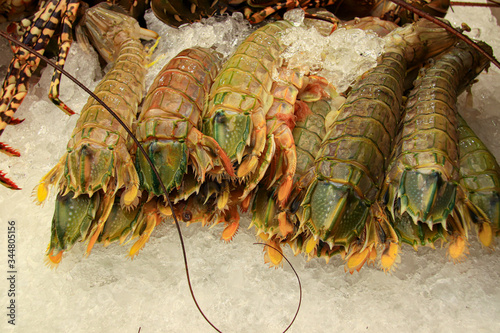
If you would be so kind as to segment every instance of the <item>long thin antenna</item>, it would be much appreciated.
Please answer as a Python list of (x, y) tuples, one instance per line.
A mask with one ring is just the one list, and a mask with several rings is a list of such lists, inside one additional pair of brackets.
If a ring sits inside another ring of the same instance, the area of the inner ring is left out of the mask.
[(455, 35), (469, 45), (470, 45), (476, 49), (489, 60), (497, 67), (500, 68), (500, 63), (494, 56), (489, 54), (468, 37), (461, 33), (456, 30), (442, 21), (423, 11), (412, 6), (408, 4), (403, 0), (389, 0), (396, 4), (428, 20), (445, 29), (449, 32)]
[(46, 57), (38, 53), (38, 52), (13, 38), (3, 31), (0, 30), (0, 35), (16, 45), (25, 49), (47, 63), (55, 69), (63, 74), (96, 100), (99, 103), (115, 118), (131, 137), (151, 167), (155, 175), (159, 181), (168, 203), (179, 235), (184, 261), (186, 275), (189, 288), (192, 298), (196, 306), (203, 317), (217, 332), (221, 332), (206, 316), (201, 309), (197, 301), (192, 288), (189, 271), (186, 252), (181, 230), (178, 220), (174, 211), (173, 206), (169, 198), (167, 189), (161, 179), (158, 171), (140, 143), (133, 133), (123, 121), (118, 117), (116, 113), (109, 108), (101, 99), (65, 70)]
[(454, 1), (450, 1), (450, 7), (457, 6), (479, 7), (488, 7), (493, 8), (500, 7), (500, 2), (496, 0), (488, 0), (488, 2), (487, 3), (469, 2)]
[(299, 312), (301, 307), (302, 299), (302, 288), (301, 281), (298, 274), (291, 263), (288, 259), (282, 252), (281, 250), (271, 245), (264, 243), (256, 242), (258, 243), (254, 243), (254, 245), (262, 245), (267, 246), (277, 251), (287, 262), (290, 266), (297, 279), (298, 284), (299, 288), (299, 300), (296, 311), (294, 316), (289, 324), (283, 332), (284, 333), (288, 331), (293, 324), (298, 315)]
[[(58, 71), (67, 77), (78, 86), (91, 96), (107, 110), (120, 124), (130, 136), (146, 159), (160, 183), (166, 199), (171, 210), (174, 221), (179, 235), (188, 285), (190, 293), (195, 304), (200, 313), (213, 329), (220, 333), (222, 333), (206, 316), (199, 305), (193, 291), (189, 271), (186, 252), (182, 234), (179, 223), (172, 204), (165, 186), (161, 179), (158, 171), (142, 146), (134, 134), (115, 112), (108, 107), (102, 100), (74, 77), (52, 61), (26, 45), (18, 41), (3, 31), (0, 30), (0, 35), (16, 45), (25, 49), (41, 59)], [(298, 281), (299, 287), (299, 301), (297, 309), (292, 320), (283, 333), (287, 331), (293, 324), (300, 310), (302, 299), (302, 288), (300, 279), (296, 271), (289, 260), (283, 254), (280, 250), (273, 247), (267, 244), (263, 244), (273, 248), (279, 252), (288, 263), (292, 269)], [(141, 326), (138, 331), (141, 332)]]

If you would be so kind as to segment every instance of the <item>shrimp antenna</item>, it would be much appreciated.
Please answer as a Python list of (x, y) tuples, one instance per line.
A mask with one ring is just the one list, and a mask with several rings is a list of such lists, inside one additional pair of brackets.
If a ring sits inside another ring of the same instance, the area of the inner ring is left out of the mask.
[[(131, 137), (151, 167), (163, 190), (173, 217), (179, 236), (184, 262), (185, 269), (189, 290), (192, 298), (198, 310), (203, 317), (217, 332), (222, 333), (208, 318), (204, 313), (198, 303), (193, 290), (190, 277), (185, 247), (182, 234), (179, 223), (172, 204), (165, 186), (161, 179), (158, 171), (142, 146), (134, 134), (115, 112), (108, 107), (101, 99), (73, 76), (67, 72), (61, 67), (54, 63), (53, 61), (42, 55), (30, 47), (18, 41), (3, 31), (0, 30), (0, 35), (16, 45), (25, 49), (47, 63), (55, 69), (60, 72), (91, 96), (99, 103), (115, 118)], [(283, 254), (280, 250), (273, 247), (267, 244), (262, 244), (268, 246), (269, 246), (279, 252), (288, 263), (292, 269), (298, 280), (300, 297), (299, 298), (299, 303), (295, 315), (290, 323), (283, 333), (287, 331), (293, 324), (299, 312), (302, 300), (302, 288), (300, 279), (296, 271), (288, 259)], [(141, 328), (139, 328), (140, 333)]]
[(301, 281), (298, 274), (289, 260), (283, 253), (281, 250), (271, 245), (265, 243), (257, 242), (252, 244), (254, 245), (262, 245), (267, 246), (277, 251), (287, 262), (290, 266), (297, 279), (298, 284), (299, 288), (299, 300), (297, 308), (294, 316), (292, 320), (283, 332), (283, 333), (287, 332), (294, 322), (297, 317), (301, 307), (302, 297), (302, 288)]
[(489, 60), (497, 67), (500, 68), (500, 63), (494, 56), (489, 54), (478, 45), (471, 39), (445, 23), (429, 14), (408, 4), (403, 0), (389, 0), (392, 2), (412, 12), (417, 15), (422, 17), (428, 20), (445, 29), (449, 32), (453, 34), (463, 41), (477, 50)]
[(186, 252), (182, 234), (179, 223), (174, 210), (164, 183), (162, 181), (158, 171), (142, 146), (134, 134), (115, 112), (110, 109), (103, 101), (85, 86), (74, 77), (52, 61), (39, 53), (33, 49), (18, 41), (3, 31), (0, 30), (0, 35), (16, 45), (25, 49), (39, 58), (66, 76), (78, 86), (91, 96), (107, 110), (120, 124), (130, 136), (146, 159), (160, 183), (172, 213), (173, 218), (179, 235), (184, 262), (186, 275), (189, 288), (192, 298), (196, 306), (203, 317), (217, 332), (221, 332), (206, 316), (199, 305), (197, 301), (192, 288), (188, 265)]
[(496, 0), (486, 0), (488, 1), (487, 3), (467, 2), (454, 1), (450, 1), (450, 7), (457, 6), (477, 7), (500, 7), (500, 2)]

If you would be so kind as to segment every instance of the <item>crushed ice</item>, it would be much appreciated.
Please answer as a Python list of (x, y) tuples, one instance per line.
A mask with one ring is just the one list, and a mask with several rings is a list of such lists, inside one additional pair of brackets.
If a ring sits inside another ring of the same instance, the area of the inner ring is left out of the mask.
[(322, 76), (326, 78), (336, 87), (337, 91), (342, 92), (346, 90), (358, 77), (377, 64), (377, 59), (382, 53), (384, 49), (384, 40), (372, 33), (357, 29), (338, 29), (329, 36), (323, 36), (313, 27), (309, 28), (303, 27), (293, 27), (282, 33), (281, 42), (287, 47), (282, 56), (288, 63), (288, 68), (298, 68), (304, 72)]

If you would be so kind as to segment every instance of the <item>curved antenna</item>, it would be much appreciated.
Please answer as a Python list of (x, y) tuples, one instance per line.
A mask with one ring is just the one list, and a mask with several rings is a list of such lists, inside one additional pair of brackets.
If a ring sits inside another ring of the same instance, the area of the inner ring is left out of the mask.
[(445, 29), (449, 32), (455, 35), (460, 39), (477, 50), (489, 60), (497, 67), (500, 68), (500, 63), (494, 56), (489, 54), (468, 37), (458, 31), (452, 27), (440, 20), (427, 13), (408, 4), (403, 0), (389, 0), (392, 2), (428, 20)]
[[(47, 63), (55, 69), (59, 71), (96, 100), (99, 103), (115, 118), (131, 137), (151, 167), (161, 186), (167, 200), (168, 205), (172, 212), (173, 219), (177, 229), (181, 245), (185, 269), (189, 290), (192, 298), (198, 310), (203, 317), (215, 331), (222, 333), (207, 317), (202, 310), (195, 297), (191, 282), (188, 265), (186, 252), (182, 234), (178, 220), (174, 210), (164, 183), (162, 181), (158, 171), (140, 143), (133, 133), (123, 121), (118, 117), (116, 113), (112, 110), (97, 96), (79, 81), (74, 77), (52, 61), (26, 45), (18, 41), (3, 31), (0, 30), (0, 35), (16, 45), (25, 49)], [(281, 251), (270, 245), (261, 243), (254, 243), (257, 244), (262, 244), (270, 247), (279, 252), (291, 267), (298, 281), (299, 287), (299, 301), (297, 309), (291, 322), (283, 332), (284, 333), (292, 326), (300, 310), (302, 299), (302, 288), (300, 279), (298, 274), (291, 263)], [(142, 331), (140, 327), (138, 332)]]
[(39, 58), (66, 76), (78, 86), (91, 96), (107, 110), (120, 124), (126, 131), (137, 145), (139, 149), (146, 159), (160, 183), (168, 203), (170, 209), (171, 209), (173, 218), (179, 235), (183, 256), (186, 275), (189, 288), (192, 298), (196, 306), (203, 317), (217, 332), (221, 332), (206, 316), (201, 309), (197, 301), (192, 288), (188, 265), (185, 247), (179, 223), (168, 195), (168, 192), (164, 184), (161, 180), (159, 173), (144, 149), (136, 137), (123, 121), (118, 117), (116, 113), (109, 108), (102, 100), (75, 78), (62, 68), (46, 57), (40, 54), (33, 49), (18, 41), (3, 31), (0, 30), (0, 35), (16, 45), (25, 49)]
[(262, 245), (267, 246), (277, 251), (287, 262), (290, 266), (297, 279), (299, 288), (299, 300), (297, 308), (294, 316), (289, 324), (283, 332), (283, 333), (287, 332), (294, 322), (297, 317), (301, 307), (302, 299), (302, 288), (301, 281), (298, 274), (293, 266), (287, 257), (283, 254), (281, 250), (271, 245), (265, 243), (257, 242), (252, 244), (257, 245)]
[(454, 6), (458, 6), (477, 7), (494, 7), (492, 8), (498, 7), (500, 6), (500, 2), (496, 0), (486, 0), (489, 2), (485, 3), (469, 2), (454, 1), (450, 1), (450, 7)]

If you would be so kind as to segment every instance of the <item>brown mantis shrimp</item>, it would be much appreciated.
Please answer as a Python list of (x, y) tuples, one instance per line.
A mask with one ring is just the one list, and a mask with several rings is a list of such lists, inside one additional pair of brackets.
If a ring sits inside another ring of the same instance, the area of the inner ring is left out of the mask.
[(458, 140), (460, 161), (459, 165), (460, 169), (460, 185), (465, 191), (467, 199), (465, 200), (468, 213), (465, 218), (476, 223), (478, 228), (478, 232), (481, 243), (485, 246), (492, 246), (494, 232), (498, 235), (500, 228), (500, 168), (495, 158), (484, 144), (467, 124), (463, 118), (458, 113)]
[(386, 203), (389, 211), (395, 220), (396, 226), (403, 215), (407, 214), (414, 224), (426, 223), (430, 232), (436, 224), (441, 224), (442, 228), (450, 233), (453, 241), (449, 250), (450, 256), (455, 259), (460, 257), (464, 250), (463, 245), (467, 236), (467, 223), (457, 210), (461, 210), (457, 188), (459, 177), (459, 153), (457, 128), (458, 124), (455, 105), (457, 96), (490, 62), (474, 49), (461, 43), (436, 61), (416, 83), (407, 101), (404, 115), (381, 195)]
[[(128, 135), (118, 121), (105, 111), (103, 107), (93, 99), (89, 99), (82, 112), (67, 147), (67, 152), (53, 169), (41, 180), (37, 190), (37, 200), (41, 203), (46, 199), (51, 185), (58, 185), (61, 197), (71, 194), (74, 199), (83, 194), (91, 198), (95, 192), (102, 190), (104, 197), (103, 212), (89, 244), (89, 251), (101, 231), (113, 205), (116, 194), (120, 189), (124, 188), (121, 198), (124, 206), (134, 207), (138, 203), (139, 187), (139, 179), (128, 150), (129, 140)], [(152, 39), (158, 38), (156, 33), (140, 28), (135, 20), (128, 16), (114, 12), (102, 6), (95, 6), (87, 12), (86, 24), (96, 40), (100, 41), (101, 46), (105, 46), (115, 57), (113, 68), (108, 72), (96, 89), (96, 94), (108, 104), (110, 104), (126, 125), (131, 126), (136, 116), (139, 104), (143, 95), (147, 53), (139, 38)], [(58, 262), (67, 244), (59, 234), (59, 246), (53, 245), (49, 250), (49, 257)], [(55, 221), (54, 228), (62, 225)], [(54, 253), (54, 249), (61, 252)], [(103, 31), (103, 35), (98, 34)]]
[[(293, 106), (302, 78), (293, 71), (289, 71), (286, 79), (278, 84), (273, 78), (273, 73), (279, 70), (282, 61), (279, 56), (284, 49), (279, 40), (279, 34), (293, 25), (287, 21), (278, 21), (264, 26), (251, 34), (237, 49), (221, 70), (211, 89), (209, 107), (204, 117), (203, 132), (215, 138), (232, 161), (239, 163), (237, 175), (241, 180), (250, 177), (250, 185), (245, 188), (241, 201), (245, 198), (262, 178), (270, 164), (276, 145), (283, 151), (284, 160), (279, 171), (282, 175), (277, 195), (279, 203), (283, 206), (290, 193), (293, 175), (295, 172), (296, 158), (291, 129), (284, 124), (293, 116)], [(236, 231), (238, 223), (231, 224), (225, 237), (228, 241)], [(276, 98), (276, 105), (285, 105), (289, 106), (270, 110)]]
[[(142, 143), (159, 170), (168, 191), (180, 187), (183, 178), (187, 171), (188, 161), (191, 161), (196, 171), (198, 184), (204, 182), (206, 173), (213, 169), (215, 165), (223, 165), (230, 176), (235, 176), (232, 166), (227, 156), (214, 139), (203, 134), (199, 131), (201, 115), (207, 101), (210, 87), (218, 71), (220, 56), (215, 51), (201, 48), (193, 48), (184, 51), (178, 55), (163, 68), (157, 76), (143, 104), (142, 112), (139, 117), (136, 133), (138, 138)], [(154, 175), (148, 171), (149, 167), (143, 157), (139, 156), (137, 160), (138, 171), (142, 180), (141, 184), (150, 193), (158, 196), (161, 192)]]
[[(303, 226), (309, 229), (313, 236), (309, 241), (319, 244), (320, 239), (331, 247), (342, 246), (349, 252), (348, 256), (357, 255), (368, 259), (376, 241), (369, 237), (377, 233), (361, 234), (367, 225), (369, 229), (376, 215), (374, 204), (384, 175), (386, 160), (389, 156), (400, 115), (400, 106), (402, 102), (404, 77), (408, 63), (418, 63), (424, 59), (440, 52), (453, 44), (453, 38), (443, 29), (438, 29), (427, 21), (421, 20), (412, 25), (394, 31), (386, 37), (393, 41), (384, 54), (378, 66), (363, 76), (353, 89), (334, 122), (330, 125), (315, 162), (315, 175), (312, 179), (302, 203), (303, 215), (300, 219)], [(395, 242), (388, 242), (384, 252), (393, 251)], [(362, 258), (356, 260), (364, 263)], [(429, 35), (434, 38), (428, 40)]]

